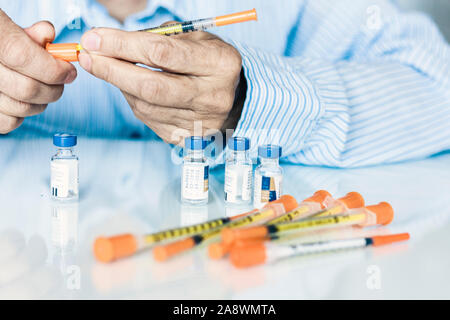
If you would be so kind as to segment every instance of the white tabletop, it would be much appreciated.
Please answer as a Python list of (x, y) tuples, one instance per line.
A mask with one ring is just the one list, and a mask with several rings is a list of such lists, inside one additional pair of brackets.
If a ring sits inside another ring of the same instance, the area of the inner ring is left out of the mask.
[(96, 262), (92, 253), (92, 242), (98, 235), (112, 235), (125, 232), (144, 233), (202, 221), (236, 213), (236, 209), (226, 209), (223, 200), (223, 167), (215, 168), (210, 175), (210, 203), (207, 207), (192, 208), (180, 205), (180, 166), (172, 163), (170, 147), (160, 142), (100, 140), (80, 139), (76, 151), (80, 158), (80, 201), (74, 204), (57, 204), (49, 199), (49, 173), (50, 157), (55, 151), (50, 139), (24, 140), (0, 138), (0, 298), (79, 298), (88, 299), (111, 298), (188, 299), (287, 299), (450, 298), (450, 153), (414, 162), (350, 170), (284, 165), (285, 172), (284, 191), (300, 200), (323, 188), (338, 198), (350, 191), (359, 191), (370, 205), (387, 200), (395, 208), (395, 219), (391, 225), (373, 230), (343, 230), (339, 236), (411, 232), (410, 242), (390, 246), (294, 258), (271, 264), (243, 270), (236, 269), (226, 261), (210, 261), (203, 246), (164, 263), (155, 263), (149, 251), (108, 265)]

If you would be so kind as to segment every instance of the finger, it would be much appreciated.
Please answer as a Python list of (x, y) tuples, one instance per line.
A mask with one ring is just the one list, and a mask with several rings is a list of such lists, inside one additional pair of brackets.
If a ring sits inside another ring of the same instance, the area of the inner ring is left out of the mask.
[(15, 71), (47, 84), (59, 84), (70, 83), (75, 79), (77, 74), (74, 66), (67, 62), (53, 58), (47, 51), (34, 41), (0, 9), (0, 30), (4, 31), (0, 39), (0, 63)]
[(22, 124), (24, 119), (7, 115), (0, 113), (0, 134), (6, 134), (16, 129)]
[(113, 57), (136, 63), (141, 63), (154, 68), (158, 68), (170, 72), (195, 75), (199, 76), (208, 75), (217, 67), (217, 57), (213, 48), (206, 45), (202, 45), (197, 42), (145, 32), (128, 32), (114, 29), (102, 28), (96, 28), (85, 33), (81, 39), (82, 47), (93, 53), (106, 56)]
[(33, 104), (27, 103), (13, 99), (9, 97), (4, 94), (0, 94), (0, 112), (6, 115), (14, 117), (21, 118), (32, 116), (42, 113), (46, 108), (47, 104)]
[(165, 142), (171, 144), (177, 145), (184, 142), (184, 138), (191, 135), (189, 131), (185, 129), (177, 127), (177, 126), (170, 124), (158, 122), (157, 120), (144, 120), (137, 117), (146, 125), (159, 137)]
[(55, 37), (55, 31), (54, 27), (50, 22), (46, 21), (41, 21), (34, 24), (30, 27), (24, 29), (25, 33), (33, 40), (38, 44), (43, 47), (48, 43), (50, 43), (54, 41)]
[(37, 104), (46, 104), (58, 100), (61, 96), (64, 89), (64, 85), (48, 85), (18, 73), (7, 68), (0, 64), (0, 91), (12, 98), (26, 103)]
[[(169, 124), (179, 126), (183, 123), (181, 120), (183, 111), (187, 111), (193, 113), (193, 110), (173, 109), (168, 107), (153, 105), (146, 102), (132, 95), (122, 91), (133, 112), (136, 116), (138, 118), (143, 121), (146, 120), (154, 120), (161, 123), (165, 124)], [(175, 115), (171, 110), (176, 110)]]
[(149, 106), (145, 102), (125, 92), (122, 92), (127, 101), (136, 117), (149, 127), (156, 134), (164, 141), (167, 143), (174, 144), (176, 145), (183, 141), (183, 138), (189, 136), (189, 131), (185, 129), (181, 129), (176, 123), (173, 118), (164, 116), (168, 113), (163, 113), (163, 117), (159, 114), (153, 114), (151, 110), (141, 110), (146, 107), (139, 106), (141, 103), (146, 106)]
[(198, 91), (194, 83), (190, 78), (158, 71), (153, 71), (146, 68), (140, 67), (128, 62), (122, 61), (116, 59), (82, 52), (79, 56), (79, 62), (82, 67), (93, 75), (114, 85), (120, 89), (152, 104), (183, 108), (193, 108), (192, 105), (193, 100)]
[(135, 114), (139, 114), (140, 118), (154, 119), (162, 123), (170, 124), (190, 130), (193, 130), (196, 122), (201, 120), (202, 126), (206, 129), (216, 129), (218, 125), (223, 122), (224, 116), (220, 114), (211, 113), (202, 115), (202, 114), (192, 110), (175, 108), (150, 104), (135, 97), (128, 95), (126, 98)]

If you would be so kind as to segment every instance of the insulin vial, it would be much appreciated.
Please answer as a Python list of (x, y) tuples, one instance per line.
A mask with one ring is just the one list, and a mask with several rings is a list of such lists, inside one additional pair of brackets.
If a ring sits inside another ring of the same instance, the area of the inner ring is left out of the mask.
[(181, 187), (181, 201), (186, 204), (201, 205), (208, 203), (209, 177), (209, 168), (207, 160), (204, 154), (204, 150), (206, 147), (206, 142), (202, 137), (194, 136), (185, 139), (185, 149), (186, 153), (183, 159), (183, 163)]
[(239, 137), (235, 137), (228, 140), (228, 148), (225, 169), (225, 184), (224, 188), (225, 194), (225, 200), (227, 203), (238, 204), (248, 204), (251, 202), (252, 188), (252, 162), (249, 155), (250, 141), (248, 138)]
[(66, 134), (55, 134), (53, 138), (53, 143), (57, 148), (57, 152), (51, 159), (51, 192), (52, 198), (60, 200), (72, 200), (78, 198), (78, 187), (79, 183), (78, 170), (78, 157), (73, 153), (73, 148), (77, 143), (77, 136)]
[(256, 168), (255, 172), (254, 195), (254, 207), (260, 208), (266, 204), (267, 202), (279, 199), (282, 193), (282, 187), (283, 171), (279, 164), (279, 158), (281, 157), (282, 149), (280, 146), (274, 145), (265, 145), (258, 148), (258, 154), (260, 161), (260, 165)]

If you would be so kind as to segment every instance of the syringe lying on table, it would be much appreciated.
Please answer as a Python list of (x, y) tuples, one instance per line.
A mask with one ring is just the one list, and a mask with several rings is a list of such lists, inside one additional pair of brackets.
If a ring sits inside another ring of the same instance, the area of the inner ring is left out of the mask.
[[(267, 222), (265, 225), (275, 225), (281, 223), (285, 223), (307, 218), (311, 216), (318, 217), (323, 217), (341, 214), (351, 209), (360, 208), (365, 205), (364, 199), (358, 192), (350, 192), (345, 196), (338, 199), (333, 199), (329, 193), (323, 190), (320, 190), (315, 193), (313, 197), (307, 199), (302, 202), (299, 207), (292, 211), (282, 215)], [(233, 245), (233, 241), (226, 242), (222, 241), (220, 242), (212, 243), (207, 250), (211, 259), (219, 259), (225, 256), (230, 250)], [(221, 233), (227, 233), (229, 228), (225, 226)], [(316, 205), (313, 204), (317, 201)]]
[[(251, 10), (210, 18), (181, 22), (145, 29), (137, 30), (141, 32), (146, 32), (169, 36), (184, 33), (199, 31), (205, 31), (211, 28), (255, 20), (257, 20), (257, 14), (255, 9)], [(46, 46), (46, 50), (56, 58), (62, 60), (71, 62), (78, 61), (78, 54), (83, 49), (81, 45), (77, 43), (48, 43)]]
[(356, 209), (351, 209), (345, 215), (322, 216), (318, 216), (314, 218), (284, 223), (258, 226), (242, 229), (229, 229), (225, 228), (222, 232), (222, 238), (225, 243), (232, 243), (240, 240), (263, 239), (272, 235), (280, 234), (292, 231), (302, 231), (306, 232), (334, 228), (340, 228), (346, 226), (355, 226), (362, 227), (380, 225), (387, 225), (393, 220), (394, 212), (390, 204), (386, 202), (382, 202), (378, 204)]
[[(150, 234), (140, 235), (130, 233), (118, 235), (110, 237), (99, 237), (95, 240), (93, 248), (94, 254), (98, 261), (105, 262), (109, 262), (130, 256), (138, 252), (168, 241), (178, 240), (178, 239), (207, 232), (214, 235), (217, 231), (219, 235), (222, 226), (234, 223), (246, 225), (259, 219), (269, 219), (275, 216), (275, 212), (283, 213), (294, 209), (298, 204), (294, 197), (287, 195), (283, 195), (277, 200), (270, 202), (261, 210), (255, 209), (249, 212), (230, 217), (224, 217), (193, 225), (165, 230)], [(247, 221), (248, 219), (248, 223), (243, 223)]]

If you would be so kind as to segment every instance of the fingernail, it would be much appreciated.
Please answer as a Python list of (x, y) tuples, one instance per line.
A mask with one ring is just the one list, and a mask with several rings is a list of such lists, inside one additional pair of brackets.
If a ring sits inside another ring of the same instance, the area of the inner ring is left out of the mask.
[(64, 81), (64, 84), (68, 84), (73, 82), (76, 78), (77, 74), (76, 70), (71, 70), (67, 76), (66, 77)]
[(88, 32), (84, 35), (83, 36), (81, 40), (82, 47), (89, 51), (97, 51), (100, 49), (101, 39), (101, 37), (96, 33), (92, 31)]
[(91, 68), (92, 62), (91, 58), (89, 55), (89, 54), (81, 52), (79, 55), (79, 62), (80, 66), (84, 68), (86, 71), (91, 72)]

